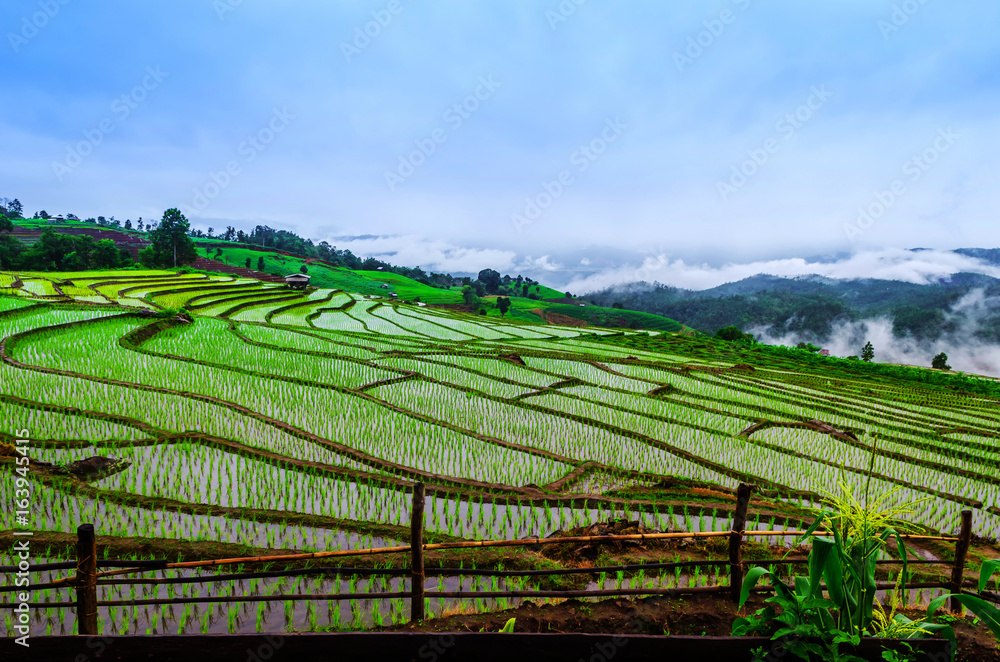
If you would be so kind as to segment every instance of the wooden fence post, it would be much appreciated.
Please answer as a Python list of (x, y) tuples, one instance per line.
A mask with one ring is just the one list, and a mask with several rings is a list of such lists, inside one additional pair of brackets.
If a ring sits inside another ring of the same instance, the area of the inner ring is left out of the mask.
[(97, 597), (96, 580), (97, 568), (95, 531), (93, 524), (81, 524), (78, 528), (76, 588), (78, 634), (83, 635), (98, 635), (97, 614)]
[(731, 580), (731, 597), (733, 601), (738, 602), (740, 598), (740, 594), (744, 576), (744, 570), (742, 562), (742, 545), (747, 513), (752, 490), (750, 485), (741, 482), (737, 490), (737, 501), (733, 519), (733, 526), (729, 541), (729, 557)]
[[(965, 561), (971, 542), (972, 520), (972, 510), (966, 510), (961, 512), (961, 527), (958, 540), (956, 544), (955, 560), (952, 572), (951, 582), (949, 587), (952, 593), (956, 594), (961, 593), (962, 589)], [(961, 613), (962, 605), (952, 597), (951, 602), (951, 610), (955, 613)]]
[(425, 617), (424, 592), (425, 573), (424, 568), (422, 533), (424, 521), (425, 486), (422, 482), (414, 483), (411, 522), (411, 622), (423, 621)]

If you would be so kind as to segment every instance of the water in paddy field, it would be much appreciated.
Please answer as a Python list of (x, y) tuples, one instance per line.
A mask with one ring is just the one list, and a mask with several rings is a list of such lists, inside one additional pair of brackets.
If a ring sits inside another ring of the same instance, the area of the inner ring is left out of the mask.
[[(293, 524), (260, 522), (228, 516), (192, 514), (105, 502), (78, 495), (71, 495), (37, 483), (34, 490), (35, 503), (39, 504), (33, 526), (36, 531), (58, 531), (73, 533), (80, 522), (95, 522), (97, 534), (125, 537), (173, 538), (194, 541), (213, 541), (244, 544), (263, 549), (290, 549), (306, 551), (323, 551), (394, 546), (402, 543), (390, 538), (337, 529)], [(4, 510), (0, 515), (0, 530), (13, 528), (13, 512)], [(0, 499), (12, 501), (13, 495), (8, 488), (13, 482), (0, 482)]]
[[(211, 634), (332, 630), (360, 630), (410, 621), (409, 596), (395, 599), (286, 601), (98, 607), (99, 631), (104, 634)], [(315, 576), (293, 576), (208, 583), (149, 585), (124, 584), (98, 587), (98, 601), (173, 599), (181, 597), (215, 597), (321, 594), (409, 592), (411, 583), (408, 577), (368, 577), (346, 578)], [(522, 578), (427, 577), (425, 591), (484, 591), (529, 590), (535, 588)], [(453, 613), (470, 613), (501, 610), (518, 606), (522, 599), (480, 599), (428, 598), (426, 609), (429, 618)], [(75, 634), (76, 608), (32, 608), (31, 634), (37, 636)], [(74, 602), (75, 594), (71, 588), (33, 591), (32, 602)], [(159, 570), (127, 576), (133, 578), (211, 577), (215, 573), (192, 570)], [(32, 581), (44, 583), (73, 572), (63, 570), (32, 573)], [(10, 611), (6, 614), (0, 625), (3, 636), (14, 636)], [(13, 563), (13, 558), (0, 556), (0, 565)], [(58, 559), (36, 559), (37, 563), (54, 562)], [(219, 570), (219, 574), (236, 570), (231, 567)]]

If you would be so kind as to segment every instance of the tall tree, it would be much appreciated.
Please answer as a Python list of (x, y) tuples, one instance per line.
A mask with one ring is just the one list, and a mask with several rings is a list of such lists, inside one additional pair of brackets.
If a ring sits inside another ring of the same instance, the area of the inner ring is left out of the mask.
[[(10, 234), (0, 234), (0, 269), (12, 269), (17, 267), (20, 263), (20, 257), (24, 250), (25, 246), (23, 243)], [(6, 217), (0, 216), (0, 222)]]
[(948, 358), (946, 353), (942, 352), (935, 356), (932, 360), (932, 368), (936, 369), (945, 370), (950, 370), (951, 368), (947, 362)]
[(122, 251), (115, 246), (114, 242), (110, 239), (103, 239), (95, 243), (91, 255), (91, 263), (94, 268), (116, 268), (122, 265)]
[(188, 234), (190, 227), (190, 223), (178, 209), (172, 208), (165, 211), (158, 225), (148, 234), (152, 245), (141, 252), (140, 257), (144, 264), (152, 266), (177, 266), (192, 262), (198, 257), (194, 244)]
[(478, 279), (484, 286), (487, 293), (491, 294), (495, 294), (498, 292), (501, 281), (501, 275), (496, 271), (492, 269), (482, 269), (478, 275)]
[(862, 350), (861, 355), (861, 359), (865, 362), (872, 362), (874, 358), (875, 354), (874, 348), (871, 342), (868, 341)]
[(465, 305), (472, 307), (477, 303), (478, 299), (475, 288), (471, 285), (466, 284), (462, 289), (461, 292)]
[(506, 297), (498, 297), (496, 301), (499, 310), (502, 318), (510, 308), (511, 304), (510, 299)]

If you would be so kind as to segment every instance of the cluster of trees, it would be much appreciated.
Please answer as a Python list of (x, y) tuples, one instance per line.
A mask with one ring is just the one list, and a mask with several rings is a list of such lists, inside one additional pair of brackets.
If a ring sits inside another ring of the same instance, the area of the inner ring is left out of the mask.
[(420, 267), (404, 267), (391, 264), (371, 257), (364, 259), (357, 256), (347, 249), (339, 249), (325, 241), (315, 243), (310, 239), (301, 237), (294, 232), (275, 229), (265, 225), (257, 225), (249, 233), (229, 225), (221, 233), (210, 227), (207, 231), (197, 230), (189, 231), (192, 238), (211, 238), (248, 246), (256, 246), (310, 258), (318, 259), (339, 267), (355, 270), (384, 271), (399, 274), (433, 287), (448, 288), (458, 283), (458, 280), (449, 274), (427, 272)]
[(731, 342), (740, 342), (748, 344), (753, 344), (757, 342), (754, 334), (744, 333), (738, 326), (731, 325), (718, 329), (714, 335), (715, 339)]
[[(56, 232), (53, 228), (47, 228), (36, 242), (29, 246), (9, 234), (0, 234), (0, 269), (21, 269), (33, 271), (77, 271), (91, 269), (108, 269), (129, 267), (134, 264), (128, 252), (117, 248), (111, 239), (97, 240), (89, 236), (75, 236)], [(0, 231), (13, 229), (13, 223), (5, 216), (0, 216)]]
[[(28, 245), (10, 234), (14, 229), (12, 218), (20, 218), (20, 206), (12, 201), (3, 199), (0, 214), (0, 269), (21, 269), (37, 271), (77, 271), (91, 269), (129, 268), (135, 265), (128, 251), (117, 248), (112, 239), (97, 240), (90, 236), (61, 233), (53, 228), (46, 228), (35, 243)], [(181, 266), (194, 260), (197, 256), (194, 245), (189, 236), (190, 224), (178, 209), (168, 209), (159, 223), (150, 223), (148, 227), (152, 228), (148, 235), (151, 245), (139, 253), (141, 264), (151, 267), (166, 266)], [(110, 223), (99, 216), (104, 226)]]
[[(514, 277), (507, 275), (502, 276), (494, 269), (484, 269), (479, 272), (475, 281), (468, 277), (462, 279), (463, 286), (461, 291), (465, 305), (472, 310), (477, 310), (484, 315), (486, 310), (480, 298), (490, 295), (496, 295), (495, 305), (502, 317), (511, 309), (510, 297), (521, 297), (533, 299), (540, 299), (540, 285), (537, 281), (518, 275)], [(536, 291), (531, 291), (532, 286)]]
[(10, 218), (23, 218), (23, 204), (17, 199), (0, 198), (0, 215)]
[(99, 216), (95, 218), (86, 218), (83, 222), (96, 224), (96, 225), (113, 229), (136, 230), (140, 232), (147, 231), (151, 231), (156, 228), (157, 223), (152, 221), (144, 222), (140, 216), (134, 226), (131, 219), (127, 219), (123, 222), (114, 218), (114, 216), (107, 218), (103, 216)]
[[(463, 279), (463, 285), (472, 285), (476, 290), (478, 296), (490, 295), (517, 296), (528, 298), (539, 299), (540, 285), (537, 281), (518, 275), (514, 277), (507, 275), (501, 276), (498, 271), (491, 269), (484, 269), (479, 272), (475, 281), (468, 278)], [(531, 287), (535, 288), (534, 292), (529, 291)]]

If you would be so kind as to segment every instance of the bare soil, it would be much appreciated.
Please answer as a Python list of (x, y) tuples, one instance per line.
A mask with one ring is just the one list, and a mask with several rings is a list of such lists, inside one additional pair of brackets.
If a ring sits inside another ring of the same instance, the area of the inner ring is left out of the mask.
[[(696, 595), (682, 598), (655, 597), (637, 600), (611, 599), (598, 602), (584, 602), (573, 599), (557, 604), (538, 605), (528, 600), (515, 609), (487, 614), (460, 614), (426, 621), (416, 625), (397, 626), (386, 630), (441, 632), (498, 632), (510, 618), (516, 618), (515, 631), (537, 633), (598, 633), (702, 636), (731, 636), (734, 618), (751, 613), (762, 606), (762, 597), (753, 596), (742, 611), (724, 596)], [(957, 660), (971, 662), (1000, 662), (1000, 649), (995, 638), (984, 626), (976, 625), (968, 618), (959, 618), (953, 624), (959, 638), (959, 652)], [(923, 612), (914, 611), (908, 616), (919, 617)]]

